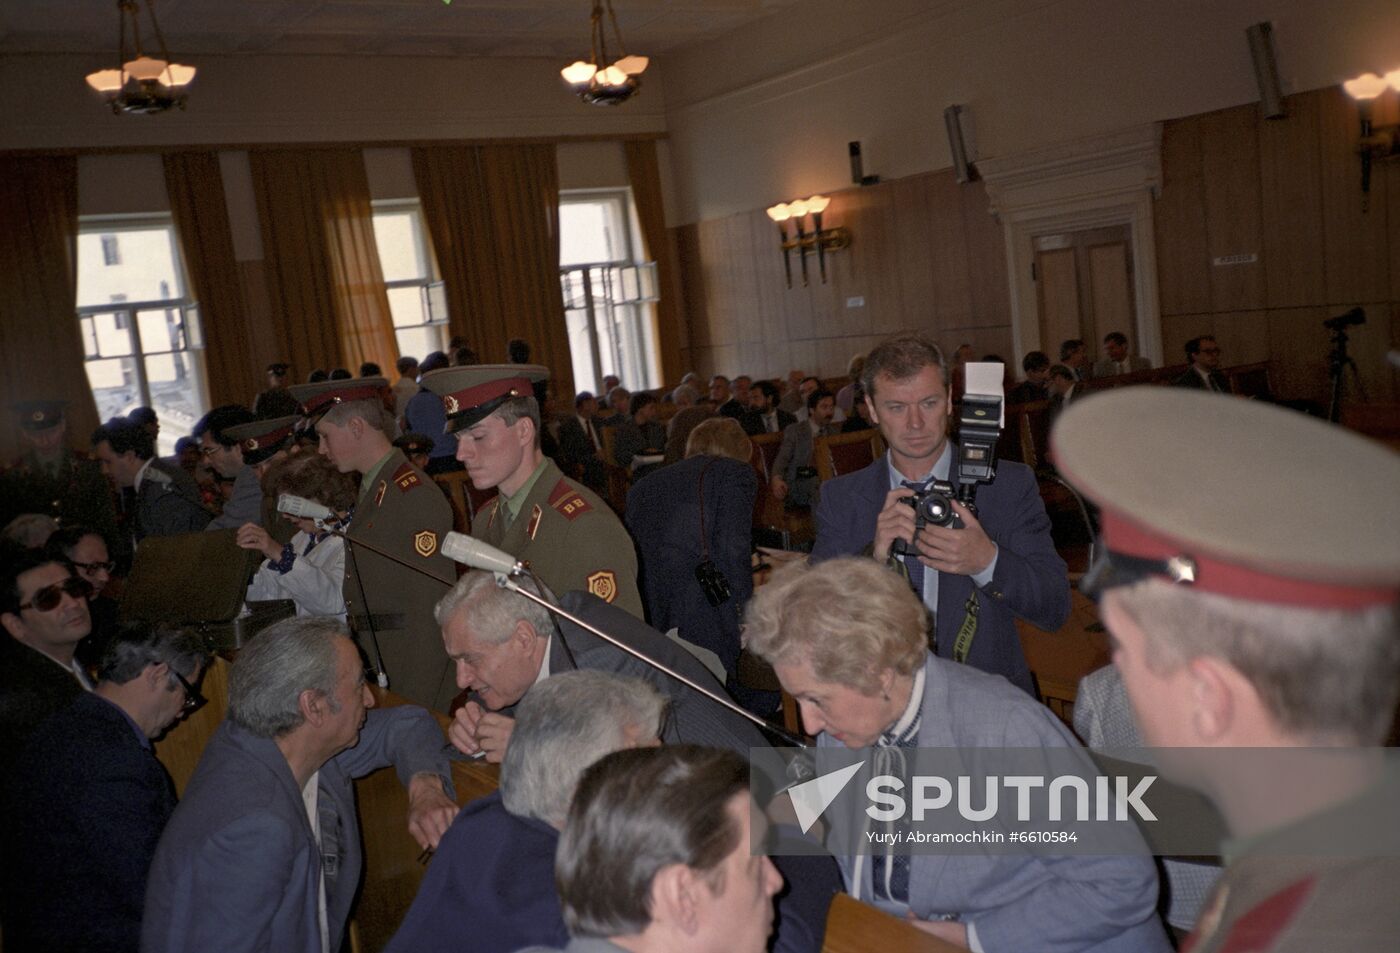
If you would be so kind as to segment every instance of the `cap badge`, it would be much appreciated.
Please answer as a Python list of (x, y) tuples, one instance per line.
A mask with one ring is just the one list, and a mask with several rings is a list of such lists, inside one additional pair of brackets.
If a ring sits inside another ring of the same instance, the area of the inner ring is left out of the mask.
[(257, 438), (248, 438), (244, 443), (244, 449), (250, 451), (256, 451), (259, 447), (259, 442)]
[(443, 400), (445, 411), (449, 414), (456, 414), (460, 412), (460, 405), (458, 399), (453, 395), (446, 395)]
[(1187, 556), (1177, 555), (1166, 560), (1165, 567), (1166, 574), (1173, 583), (1182, 584), (1180, 583), (1191, 584), (1196, 581), (1196, 561)]

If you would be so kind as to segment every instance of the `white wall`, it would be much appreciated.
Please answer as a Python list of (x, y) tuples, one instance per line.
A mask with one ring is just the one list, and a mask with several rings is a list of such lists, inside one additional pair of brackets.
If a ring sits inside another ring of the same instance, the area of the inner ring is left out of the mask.
[(668, 128), (676, 194), (672, 225), (722, 216), (850, 184), (847, 141), (862, 140), (867, 173), (893, 178), (951, 166), (941, 110), (955, 101), (969, 107), (981, 156), (1001, 156), (1158, 120), (1200, 113), (1257, 100), (1244, 29), (1252, 23), (1272, 19), (1284, 93), (1323, 87), (1363, 71), (1400, 68), (1400, 3), (1390, 0), (888, 0), (878, 3), (808, 0), (729, 36), (690, 48), (665, 60)]

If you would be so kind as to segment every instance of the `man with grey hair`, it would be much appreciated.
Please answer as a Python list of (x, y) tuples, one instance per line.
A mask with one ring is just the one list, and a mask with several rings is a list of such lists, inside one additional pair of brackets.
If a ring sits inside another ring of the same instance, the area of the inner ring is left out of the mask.
[[(513, 708), (535, 686), (556, 674), (577, 669), (606, 671), (633, 676), (653, 686), (670, 701), (672, 715), (663, 737), (668, 743), (685, 742), (715, 746), (741, 752), (763, 744), (762, 736), (749, 722), (646, 663), (567, 620), (556, 621), (546, 608), (498, 586), (490, 572), (469, 571), (435, 609), (447, 653), (456, 667), (457, 685), (473, 695), (456, 713), (448, 738), (462, 752), (499, 762), (507, 752), (514, 726)], [(687, 650), (628, 614), (584, 592), (568, 592), (559, 597), (559, 606), (647, 656), (722, 696), (724, 689), (706, 667)]]
[(261, 632), (242, 649), (230, 672), (228, 717), (214, 734), (157, 848), (146, 897), (140, 949), (148, 953), (185, 953), (195, 950), (325, 953), (339, 950), (363, 866), (352, 781), (393, 764), (409, 792), (408, 830), (423, 847), (434, 847), (456, 814), (441, 731), (427, 711), (412, 705), (375, 710), (358, 651), (340, 622), (326, 617), (302, 617), (283, 621)]
[[(593, 762), (613, 751), (658, 743), (667, 702), (654, 688), (637, 679), (599, 671), (571, 671), (546, 680), (519, 703), (513, 739), (501, 765), (499, 790), (466, 806), (443, 837), (418, 894), (385, 953), (508, 953), (533, 944), (562, 944), (568, 939), (553, 882), (555, 852), (578, 779)], [(471, 925), (469, 931), (442, 928), (452, 921)]]
[[(291, 387), (319, 435), (318, 451), (342, 472), (361, 474), (359, 495), (348, 530), (343, 593), (349, 624), (384, 686), (418, 704), (446, 712), (454, 695), (450, 673), (436, 649), (436, 631), (429, 609), (456, 577), (453, 565), (438, 554), (439, 543), (453, 526), (452, 507), (430, 478), (409, 463), (403, 452), (391, 444), (395, 425), (385, 406), (387, 383), (383, 378), (362, 378)], [(369, 547), (392, 554), (399, 562), (374, 553)]]
[(209, 658), (198, 636), (185, 630), (158, 628), (152, 630), (122, 629), (108, 641), (98, 665), (96, 686), (39, 727), (9, 773), (2, 803), (7, 823), (0, 825), (0, 850), (7, 861), (0, 868), (0, 919), (7, 948), (14, 950), (137, 950), (148, 871), (156, 845), (177, 801), (170, 777), (152, 751), (152, 741), (202, 701), (195, 687)]

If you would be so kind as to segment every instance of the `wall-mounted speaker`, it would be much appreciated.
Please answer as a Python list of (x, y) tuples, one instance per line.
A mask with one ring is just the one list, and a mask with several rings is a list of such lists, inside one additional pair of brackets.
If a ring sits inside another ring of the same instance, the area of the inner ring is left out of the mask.
[(968, 117), (965, 106), (954, 104), (945, 108), (944, 117), (949, 146), (956, 178), (959, 183), (967, 183), (977, 178), (977, 172), (973, 163), (976, 157), (970, 146), (968, 131), (964, 127), (964, 119)]
[(1254, 74), (1259, 91), (1261, 109), (1265, 118), (1272, 119), (1285, 118), (1287, 114), (1284, 104), (1274, 51), (1272, 22), (1264, 21), (1248, 27), (1246, 31)]
[(853, 184), (863, 186), (877, 184), (880, 180), (878, 175), (864, 175), (863, 164), (860, 140), (849, 141), (848, 146)]

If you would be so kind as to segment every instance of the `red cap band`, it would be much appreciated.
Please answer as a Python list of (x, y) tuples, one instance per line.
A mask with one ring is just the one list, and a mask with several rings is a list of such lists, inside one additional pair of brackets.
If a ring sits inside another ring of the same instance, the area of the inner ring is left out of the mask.
[(529, 380), (522, 376), (489, 381), (460, 391), (447, 394), (442, 397), (445, 413), (450, 416), (466, 412), (489, 401), (506, 396), (524, 396), (533, 394), (532, 386)]
[(382, 387), (359, 385), (320, 392), (307, 399), (303, 406), (308, 417), (331, 404), (363, 400), (382, 399)]
[(295, 424), (290, 424), (256, 437), (245, 438), (241, 443), (242, 450), (250, 452), (269, 447), (281, 442), (294, 432)]
[(1167, 559), (1174, 556), (1188, 556), (1195, 564), (1193, 589), (1251, 601), (1311, 608), (1352, 610), (1395, 603), (1400, 595), (1395, 587), (1338, 584), (1315, 581), (1250, 568), (1195, 551), (1190, 546), (1137, 524), (1121, 514), (1106, 509), (1101, 512), (1101, 530), (1104, 543), (1111, 551), (1148, 559)]

